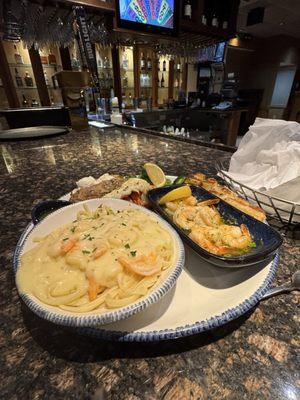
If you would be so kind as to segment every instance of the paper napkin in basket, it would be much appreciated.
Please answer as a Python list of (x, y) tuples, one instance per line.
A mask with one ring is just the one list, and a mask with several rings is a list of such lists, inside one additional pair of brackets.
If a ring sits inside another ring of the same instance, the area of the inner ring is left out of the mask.
[[(300, 123), (289, 121), (257, 118), (241, 141), (237, 151), (232, 156), (229, 169), (226, 173), (233, 179), (251, 188), (270, 195), (289, 201), (296, 203), (300, 203), (300, 186), (297, 191), (297, 184), (300, 178)], [(290, 205), (285, 211), (290, 212)], [(287, 213), (283, 216), (287, 218)], [(270, 211), (269, 207), (266, 211)]]
[(241, 141), (238, 149), (232, 156), (228, 173), (232, 178), (254, 189), (261, 190), (268, 190), (300, 176), (300, 125), (298, 122), (278, 120), (257, 118)]

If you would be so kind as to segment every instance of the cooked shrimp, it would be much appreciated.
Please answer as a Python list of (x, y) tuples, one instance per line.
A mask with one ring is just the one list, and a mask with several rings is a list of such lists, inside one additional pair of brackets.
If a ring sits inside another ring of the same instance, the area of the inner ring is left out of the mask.
[(195, 218), (195, 222), (197, 225), (212, 226), (217, 226), (221, 224), (221, 217), (218, 211), (215, 207), (208, 205), (217, 204), (219, 201), (219, 199), (211, 199), (198, 203), (197, 208), (197, 213)]
[(242, 224), (239, 228), (239, 226), (235, 226), (223, 225), (219, 227), (219, 231), (222, 238), (222, 242), (226, 245), (232, 248), (239, 249), (243, 249), (248, 247), (252, 241), (250, 233), (246, 225)]
[(146, 276), (150, 276), (156, 273), (161, 272), (162, 263), (161, 259), (157, 254), (157, 253), (153, 251), (147, 256), (143, 255), (135, 258), (126, 256), (122, 256), (118, 258), (119, 263), (124, 267), (135, 273), (139, 275)]
[(197, 200), (194, 196), (190, 196), (186, 198), (183, 201), (183, 203), (189, 206), (195, 206), (197, 204)]
[(173, 202), (167, 202), (165, 205), (168, 211), (175, 212), (176, 210), (179, 206), (179, 202), (175, 201), (171, 201)]
[(189, 206), (180, 206), (175, 212), (173, 216), (174, 222), (182, 228), (186, 230), (190, 230), (195, 223), (195, 218), (197, 210), (197, 207)]
[(189, 237), (205, 249), (210, 252), (219, 255), (224, 255), (229, 253), (230, 252), (230, 248), (226, 246), (216, 244), (213, 239), (212, 236), (216, 235), (218, 236), (216, 228), (203, 227), (199, 226), (194, 226), (192, 229), (191, 234), (190, 232)]
[(107, 244), (102, 240), (101, 239), (97, 239), (93, 241), (92, 244), (94, 246), (92, 252), (92, 257), (93, 259), (97, 259), (99, 258), (107, 252), (108, 248)]
[(74, 248), (77, 242), (77, 240), (73, 238), (71, 238), (62, 242), (61, 247), (61, 253), (62, 255), (67, 253)]

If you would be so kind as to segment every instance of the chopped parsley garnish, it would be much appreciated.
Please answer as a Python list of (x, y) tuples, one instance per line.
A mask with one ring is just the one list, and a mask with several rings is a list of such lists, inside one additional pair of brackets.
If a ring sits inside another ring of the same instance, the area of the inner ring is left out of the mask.
[(90, 241), (94, 239), (95, 238), (91, 236), (89, 232), (88, 234), (85, 234), (82, 240), (86, 240), (84, 239), (90, 240)]
[(69, 230), (73, 233), (74, 233), (76, 228), (76, 226), (74, 226)]
[(85, 254), (90, 254), (90, 251), (86, 250), (82, 250), (82, 253)]
[(249, 247), (254, 248), (258, 247), (257, 246), (255, 242), (251, 242), (249, 245)]
[(69, 239), (68, 237), (64, 238), (63, 237), (63, 241), (65, 241)]
[(97, 249), (97, 247), (95, 247), (92, 252), (93, 254)]
[(128, 226), (124, 223), (122, 223), (123, 226)]
[(129, 247), (131, 246), (127, 243), (124, 247), (127, 249), (131, 248)]
[(133, 256), (131, 257), (135, 257), (137, 252), (138, 251), (132, 251), (129, 253)]

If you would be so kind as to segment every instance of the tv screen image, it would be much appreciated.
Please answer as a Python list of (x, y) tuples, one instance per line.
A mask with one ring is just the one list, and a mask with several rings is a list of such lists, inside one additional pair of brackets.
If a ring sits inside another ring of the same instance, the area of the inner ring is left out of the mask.
[(174, 4), (175, 0), (119, 0), (120, 20), (142, 24), (149, 25), (166, 29), (174, 29)]

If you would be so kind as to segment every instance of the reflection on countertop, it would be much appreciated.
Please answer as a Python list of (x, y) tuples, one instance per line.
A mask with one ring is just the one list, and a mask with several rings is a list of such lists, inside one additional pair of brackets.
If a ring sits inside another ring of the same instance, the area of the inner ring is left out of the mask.
[[(33, 315), (19, 300), (13, 281), (12, 258), (14, 247), (21, 233), (28, 223), (33, 205), (42, 200), (60, 197), (74, 188), (75, 181), (84, 176), (91, 175), (97, 177), (106, 172), (132, 175), (140, 171), (140, 166), (146, 161), (158, 163), (168, 174), (180, 175), (198, 171), (215, 175), (214, 162), (219, 157), (231, 157), (230, 153), (216, 149), (144, 134), (136, 130), (112, 127), (104, 129), (90, 128), (80, 132), (71, 132), (63, 136), (42, 139), (2, 142), (0, 146), (1, 239), (0, 248), (2, 270), (0, 275), (1, 305), (1, 319), (0, 336), (2, 359), (1, 397), (7, 399), (89, 399), (97, 391), (106, 390), (108, 398), (133, 400), (146, 399), (273, 399), (285, 399), (294, 400), (300, 397), (297, 363), (299, 317), (296, 310), (299, 299), (298, 293), (272, 298), (258, 305), (253, 311), (221, 328), (209, 332), (178, 340), (147, 344), (113, 343), (78, 336), (68, 330), (50, 324)], [(280, 284), (288, 280), (299, 264), (300, 260), (299, 243), (286, 238), (280, 253), (280, 264), (275, 284)]]

